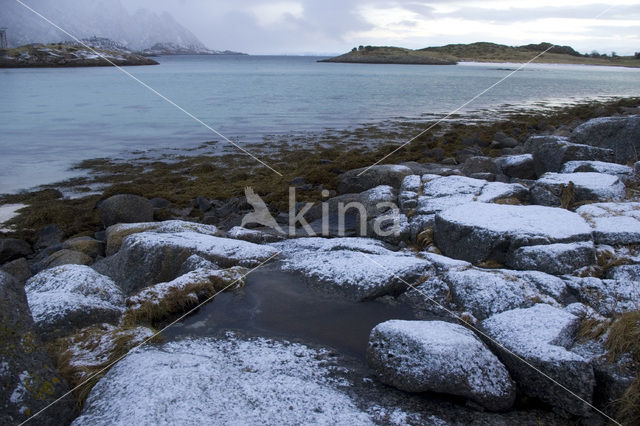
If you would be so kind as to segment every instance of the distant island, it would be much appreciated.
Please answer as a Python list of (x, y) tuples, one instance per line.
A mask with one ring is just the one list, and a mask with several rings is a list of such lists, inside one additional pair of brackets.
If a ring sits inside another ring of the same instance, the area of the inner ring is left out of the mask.
[(32, 44), (0, 51), (0, 68), (34, 68), (57, 67), (78, 67), (111, 66), (115, 64), (119, 66), (155, 65), (159, 64), (154, 60), (138, 54), (120, 50), (89, 49), (83, 46), (67, 43), (57, 43), (53, 44)]
[[(553, 45), (549, 43), (532, 44), (521, 46), (510, 46), (485, 42), (478, 42), (470, 44), (453, 44), (437, 47), (429, 47), (415, 50), (397, 47), (379, 46), (362, 46), (355, 48), (350, 52), (336, 57), (320, 60), (319, 62), (354, 63), (399, 64), (438, 65), (454, 65), (460, 62), (495, 62), (500, 63), (507, 62), (524, 63), (532, 59), (537, 53), (541, 53)], [(590, 54), (581, 54), (569, 46), (555, 46), (534, 61), (538, 63), (575, 64), (635, 67), (640, 67), (640, 53), (630, 56), (619, 56), (614, 53), (608, 55), (595, 52)]]
[(137, 53), (146, 56), (177, 55), (248, 55), (245, 53), (238, 52), (227, 50), (221, 51), (204, 48), (200, 48), (196, 46), (185, 46), (173, 43), (157, 43), (151, 47), (138, 52)]

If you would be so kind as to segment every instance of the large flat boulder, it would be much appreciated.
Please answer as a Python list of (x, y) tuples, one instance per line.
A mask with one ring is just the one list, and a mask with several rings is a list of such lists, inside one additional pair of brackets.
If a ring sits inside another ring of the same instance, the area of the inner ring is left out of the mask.
[(576, 212), (585, 218), (589, 224), (593, 227), (595, 242), (599, 244), (619, 245), (636, 244), (640, 244), (640, 203), (636, 202), (624, 202), (622, 203), (597, 203), (585, 205), (578, 208)]
[(311, 238), (302, 238), (271, 244), (283, 253), (282, 269), (301, 273), (308, 283), (329, 293), (334, 293), (352, 300), (365, 300), (389, 294), (399, 294), (407, 289), (406, 282), (412, 284), (423, 274), (430, 270), (431, 266), (430, 262), (407, 253), (394, 252), (385, 248), (383, 244), (375, 240), (363, 238), (337, 238), (333, 239)]
[(223, 238), (194, 232), (161, 233), (151, 232), (131, 234), (125, 238), (119, 251), (114, 255), (94, 264), (93, 268), (116, 281), (127, 295), (153, 284), (170, 281), (178, 277), (184, 262), (192, 255), (197, 255), (223, 267), (241, 266), (254, 267), (276, 255), (278, 251), (272, 247), (265, 245), (260, 245), (240, 240)]
[(493, 346), (517, 383), (520, 390), (526, 395), (538, 398), (547, 403), (560, 413), (574, 415), (589, 415), (590, 407), (558, 385), (554, 381), (559, 383), (586, 401), (591, 403), (595, 381), (593, 369), (588, 360), (568, 350), (572, 344), (580, 323), (580, 318), (564, 310), (544, 304), (538, 304), (526, 309), (517, 309), (497, 314), (483, 321), (480, 326), (492, 341)]
[(229, 336), (224, 339), (192, 339), (168, 343), (158, 347), (146, 346), (130, 354), (111, 369), (92, 390), (85, 404), (82, 414), (73, 422), (73, 426), (104, 424), (185, 424), (186, 418), (190, 424), (365, 424), (374, 424), (368, 414), (357, 406), (341, 387), (344, 381), (333, 378), (331, 369), (327, 364), (329, 357), (326, 350), (312, 348), (299, 344), (260, 339), (245, 340)]
[(395, 188), (399, 188), (405, 176), (413, 174), (412, 170), (408, 167), (400, 165), (376, 165), (369, 168), (362, 168), (348, 171), (339, 176), (338, 192), (342, 194), (353, 193), (359, 193), (380, 185), (389, 185)]
[(391, 320), (378, 325), (372, 330), (367, 351), (367, 362), (373, 368), (384, 383), (409, 392), (436, 392), (462, 396), (472, 400), (491, 410), (505, 410), (511, 407), (515, 399), (515, 387), (502, 363), (471, 331), (460, 325), (439, 321), (409, 321)]
[(503, 205), (475, 202), (458, 206), (439, 213), (435, 219), (435, 240), (438, 247), (446, 256), (469, 261), (475, 264), (489, 260), (503, 262), (517, 249), (524, 246), (591, 241), (591, 228), (580, 215), (558, 208), (531, 206)]
[[(0, 328), (1, 332), (0, 347), (0, 424), (11, 425), (24, 422), (44, 408), (51, 402), (63, 396), (68, 390), (67, 384), (53, 366), (45, 345), (41, 343), (36, 333), (23, 287), (7, 274), (0, 272)], [(34, 424), (59, 426), (69, 423), (75, 415), (75, 401), (73, 396), (68, 396), (57, 402), (56, 406), (41, 413), (33, 420)]]
[(563, 164), (570, 161), (597, 161), (610, 162), (614, 160), (614, 152), (610, 149), (596, 147), (584, 144), (570, 142), (567, 138), (558, 136), (531, 136), (525, 144), (525, 151), (533, 155), (535, 171), (538, 177), (547, 172), (559, 172)]
[(580, 242), (578, 243), (561, 243), (521, 247), (511, 252), (506, 262), (509, 267), (520, 270), (533, 270), (540, 271), (555, 275), (569, 274), (576, 270), (596, 263), (596, 251), (593, 242)]
[(636, 115), (631, 116), (609, 117), (595, 118), (584, 123), (574, 129), (570, 136), (572, 142), (613, 150), (615, 157), (615, 161), (619, 163), (626, 163), (638, 161), (638, 152), (640, 152), (640, 116)]
[(111, 279), (98, 273), (89, 267), (82, 265), (65, 265), (45, 270), (28, 280), (25, 287), (29, 305), (38, 331), (48, 339), (67, 334), (76, 329), (103, 322), (112, 323), (117, 322), (121, 316), (124, 309), (124, 297), (120, 289)]
[(523, 201), (529, 198), (529, 190), (520, 184), (509, 184), (498, 182), (488, 182), (484, 180), (461, 176), (451, 176), (443, 177), (432, 175), (426, 175), (422, 177), (424, 184), (422, 190), (422, 194), (417, 197), (417, 214), (434, 214), (449, 208), (476, 201), (488, 203), (508, 199)]
[(558, 206), (562, 205), (563, 190), (571, 184), (573, 185), (572, 198), (572, 202), (597, 201), (611, 201), (622, 200), (626, 194), (626, 190), (625, 186), (617, 176), (608, 174), (589, 172), (580, 172), (576, 173), (546, 173), (537, 180), (531, 190), (532, 203), (550, 206)]
[(570, 161), (564, 164), (560, 172), (562, 173), (593, 172), (615, 175), (624, 182), (636, 178), (635, 173), (633, 168), (628, 166), (615, 163), (596, 161)]

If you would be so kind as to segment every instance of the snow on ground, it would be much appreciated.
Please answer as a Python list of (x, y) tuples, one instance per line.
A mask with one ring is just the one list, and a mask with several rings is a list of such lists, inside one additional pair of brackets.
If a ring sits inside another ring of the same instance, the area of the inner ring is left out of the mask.
[(372, 420), (340, 388), (351, 384), (344, 380), (331, 377), (331, 367), (327, 366), (328, 351), (312, 349), (303, 345), (260, 338), (245, 340), (229, 336), (225, 340), (199, 339), (168, 343), (158, 347), (144, 347), (137, 350), (115, 365), (109, 372), (91, 391), (81, 415), (73, 422), (73, 426), (88, 425), (120, 425), (195, 424), (255, 425), (274, 424), (373, 424)]
[(23, 204), (6, 204), (4, 205), (0, 205), (0, 232), (7, 232), (11, 230), (3, 226), (5, 223), (18, 215), (17, 211), (27, 206)]

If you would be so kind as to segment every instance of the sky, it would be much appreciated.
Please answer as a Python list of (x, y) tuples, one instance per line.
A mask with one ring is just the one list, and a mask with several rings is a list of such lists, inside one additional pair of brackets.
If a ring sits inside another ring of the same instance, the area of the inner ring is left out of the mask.
[(122, 3), (132, 12), (141, 7), (160, 12), (167, 11), (212, 49), (228, 49), (254, 54), (327, 54), (342, 53), (358, 45), (387, 45), (416, 48), (453, 43), (487, 41), (511, 45), (519, 45), (546, 41), (561, 45), (570, 45), (582, 53), (596, 50), (602, 53), (632, 54), (640, 51), (640, 0), (612, 0), (592, 2), (588, 0), (541, 0), (537, 1), (475, 0), (432, 1), (394, 0), (127, 0)]

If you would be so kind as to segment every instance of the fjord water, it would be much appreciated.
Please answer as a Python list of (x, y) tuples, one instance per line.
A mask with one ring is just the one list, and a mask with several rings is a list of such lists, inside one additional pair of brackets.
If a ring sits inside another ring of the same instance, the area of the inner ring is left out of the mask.
[[(159, 66), (127, 67), (128, 71), (213, 127), (242, 144), (261, 141), (265, 135), (319, 131), (326, 128), (338, 129), (395, 118), (418, 119), (424, 114), (445, 113), (459, 106), (515, 69), (518, 65), (492, 64), (466, 64), (455, 66), (378, 65), (318, 63), (315, 57), (233, 56), (175, 56), (158, 58)], [(121, 157), (128, 151), (169, 148), (184, 149), (220, 138), (114, 68), (68, 68), (64, 69), (22, 69), (0, 70), (0, 194), (69, 177), (68, 167), (84, 158)], [(536, 64), (524, 69), (472, 103), (461, 112), (498, 107), (505, 104), (524, 105), (616, 96), (640, 96), (640, 69)]]

